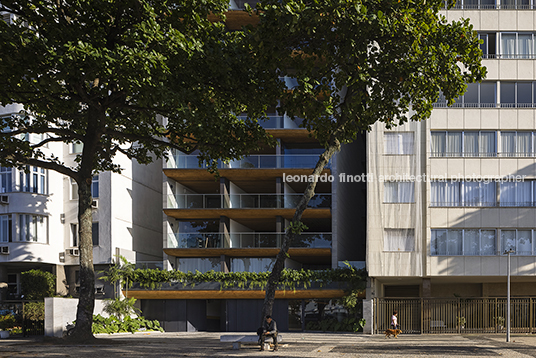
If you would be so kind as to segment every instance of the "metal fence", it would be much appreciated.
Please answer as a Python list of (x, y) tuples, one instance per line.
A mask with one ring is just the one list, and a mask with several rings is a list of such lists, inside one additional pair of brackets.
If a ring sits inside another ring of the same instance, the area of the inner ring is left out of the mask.
[[(379, 333), (390, 327), (390, 322), (393, 311), (398, 311), (398, 323), (404, 333), (428, 334), (441, 333), (506, 333), (507, 298), (402, 298), (398, 299), (378, 298), (374, 302), (374, 333)], [(511, 333), (536, 333), (536, 298), (511, 298)]]
[(34, 320), (25, 317), (26, 304), (33, 302), (44, 302), (42, 301), (11, 300), (5, 300), (0, 302), (0, 316), (11, 315), (15, 318), (16, 323), (15, 323), (14, 327), (5, 327), (8, 328), (12, 328), (16, 327), (20, 328), (20, 331), (23, 336), (44, 335), (44, 320)]

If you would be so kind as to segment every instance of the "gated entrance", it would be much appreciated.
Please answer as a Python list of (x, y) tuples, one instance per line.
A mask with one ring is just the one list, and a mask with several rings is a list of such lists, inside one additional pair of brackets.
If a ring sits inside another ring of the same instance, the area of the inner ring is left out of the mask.
[[(423, 333), (427, 334), (442, 333), (506, 333), (506, 315), (507, 309), (506, 298), (487, 298), (406, 298), (398, 299), (378, 298), (374, 299), (374, 333), (381, 333), (390, 327), (390, 318), (394, 310), (398, 311), (398, 322), (404, 333)], [(536, 333), (536, 298), (511, 298), (511, 333)]]

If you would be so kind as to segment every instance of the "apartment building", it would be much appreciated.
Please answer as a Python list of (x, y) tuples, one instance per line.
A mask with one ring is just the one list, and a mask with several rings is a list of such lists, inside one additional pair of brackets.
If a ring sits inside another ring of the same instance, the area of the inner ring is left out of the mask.
[[(21, 299), (20, 273), (32, 269), (38, 269), (54, 273), (57, 277), (57, 293), (77, 296), (79, 284), (78, 224), (77, 220), (78, 204), (77, 185), (73, 180), (56, 172), (37, 167), (29, 166), (24, 170), (0, 167), (0, 282), (7, 283), (0, 290), (0, 300)], [(161, 168), (161, 160), (147, 166), (140, 165), (125, 158), (119, 158), (118, 162), (124, 170), (121, 174), (105, 172), (94, 177), (92, 185), (93, 205), (93, 229), (94, 261), (96, 272), (105, 269), (119, 254), (134, 262), (150, 266), (161, 266), (162, 259)], [(81, 146), (52, 142), (42, 150), (48, 154), (53, 153), (67, 164), (74, 166), (76, 154), (82, 150)], [(98, 279), (96, 286), (97, 298), (113, 297), (113, 289)], [(16, 114), (22, 110), (22, 106), (10, 105), (0, 109), (0, 117)], [(28, 141), (39, 142), (42, 138), (28, 137)]]
[(530, 0), (497, 1), (493, 0), (466, 1), (459, 1), (453, 9), (443, 11), (448, 20), (469, 18), (482, 41), (483, 63), (488, 69), (487, 78), (482, 83), (469, 85), (466, 93), (449, 108), (441, 98), (436, 104), (430, 119), (419, 123), (409, 123), (389, 130), (377, 123), (367, 137), (367, 171), (376, 178), (367, 188), (367, 268), (371, 279), (368, 298), (432, 297), (506, 297), (507, 256), (504, 252), (511, 249), (511, 296), (524, 297), (536, 295), (536, 195), (536, 152), (534, 148), (536, 128), (536, 89), (534, 40), (536, 32), (536, 4)]

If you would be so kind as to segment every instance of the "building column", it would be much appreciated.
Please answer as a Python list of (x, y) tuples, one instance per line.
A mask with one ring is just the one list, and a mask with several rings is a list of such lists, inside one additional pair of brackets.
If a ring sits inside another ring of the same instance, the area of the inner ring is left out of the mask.
[(363, 302), (363, 317), (365, 320), (365, 325), (363, 328), (363, 333), (366, 334), (374, 334), (374, 314), (373, 309), (374, 305), (373, 303), (373, 299), (364, 299)]
[(57, 265), (53, 266), (53, 273), (56, 277), (56, 293), (63, 296), (67, 295), (69, 293), (66, 285), (67, 281), (66, 273), (65, 271), (65, 267), (62, 265)]
[(2, 265), (0, 265), (0, 300), (5, 300), (7, 299), (8, 289), (8, 282), (7, 267)]
[(222, 208), (229, 208), (231, 207), (230, 198), (230, 183), (228, 179), (226, 178), (220, 178), (220, 189), (219, 191), (222, 197)]
[(422, 281), (422, 288), (421, 297), (424, 298), (430, 298), (431, 296), (431, 279), (429, 278), (423, 278)]
[(220, 216), (219, 230), (220, 236), (220, 247), (223, 248), (227, 248), (231, 247), (229, 227), (230, 227), (230, 220), (228, 217), (224, 216)]
[(226, 273), (230, 272), (230, 267), (231, 269), (230, 263), (230, 259), (228, 256), (224, 255), (220, 255), (221, 272)]

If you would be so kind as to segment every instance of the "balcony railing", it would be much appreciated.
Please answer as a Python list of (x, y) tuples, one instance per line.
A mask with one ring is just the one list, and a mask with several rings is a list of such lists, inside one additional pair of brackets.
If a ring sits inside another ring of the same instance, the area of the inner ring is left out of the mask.
[[(285, 155), (254, 155), (248, 156), (240, 160), (231, 161), (230, 163), (225, 163), (218, 161), (217, 167), (220, 169), (282, 169), (291, 169), (314, 168), (319, 158), (319, 155), (297, 154), (295, 155), (287, 154)], [(166, 164), (166, 168), (183, 169), (205, 169), (208, 167), (206, 163), (199, 164), (197, 156), (191, 156), (180, 154), (169, 156)], [(330, 169), (331, 160), (326, 167)]]
[(525, 151), (517, 152), (479, 152), (481, 153), (473, 152), (461, 152), (430, 152), (430, 157), (490, 157), (512, 158), (527, 157), (532, 157), (536, 156), (536, 152), (523, 152)]
[[(294, 209), (302, 198), (302, 194), (232, 194), (228, 195), (224, 194), (181, 194), (177, 195), (168, 195), (168, 209), (218, 209), (222, 208), (227, 209), (242, 209), (287, 208)], [(308, 208), (331, 208), (331, 194), (315, 194), (308, 203)]]
[[(303, 119), (297, 118), (293, 120), (287, 115), (270, 115), (266, 120), (258, 122), (263, 128), (268, 129), (304, 129), (299, 126), (303, 121)], [(248, 116), (238, 116), (239, 119), (246, 119)]]
[[(178, 233), (169, 235), (167, 248), (279, 248), (284, 237), (285, 233), (265, 232), (254, 232), (232, 233), (226, 234), (225, 233)], [(319, 232), (315, 233), (305, 232), (295, 238), (291, 244), (291, 248), (331, 248), (332, 234), (329, 232)]]
[(455, 103), (448, 107), (446, 102), (440, 101), (442, 102), (437, 102), (433, 103), (433, 108), (536, 108), (536, 103)]

